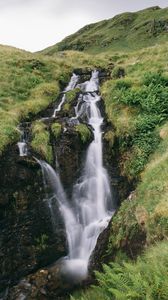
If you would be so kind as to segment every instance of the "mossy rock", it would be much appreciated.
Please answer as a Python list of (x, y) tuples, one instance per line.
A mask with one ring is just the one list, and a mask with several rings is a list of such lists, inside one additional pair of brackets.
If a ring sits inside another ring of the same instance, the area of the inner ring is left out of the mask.
[(77, 88), (71, 91), (66, 92), (66, 102), (71, 103), (72, 103), (73, 99), (74, 101), (80, 91), (80, 90), (81, 89)]
[(71, 107), (72, 106), (68, 103), (65, 103), (63, 107), (63, 112), (67, 112), (66, 113), (70, 111)]
[(75, 131), (78, 132), (79, 135), (82, 142), (84, 143), (88, 142), (91, 138), (91, 132), (89, 128), (88, 129), (87, 125), (83, 124), (80, 124), (75, 126)]
[(61, 134), (62, 128), (62, 127), (60, 123), (53, 123), (51, 127), (52, 133), (53, 133), (55, 138), (59, 138)]
[(32, 131), (33, 138), (31, 144), (31, 145), (34, 151), (35, 151), (41, 155), (50, 163), (51, 163), (53, 159), (52, 152), (52, 148), (49, 143), (50, 143), (50, 138), (49, 131), (47, 131), (47, 128), (45, 124), (41, 121), (37, 121), (33, 124)]
[(109, 143), (110, 147), (113, 147), (115, 139), (115, 135), (114, 131), (110, 130), (106, 132), (104, 136), (105, 141), (107, 141)]

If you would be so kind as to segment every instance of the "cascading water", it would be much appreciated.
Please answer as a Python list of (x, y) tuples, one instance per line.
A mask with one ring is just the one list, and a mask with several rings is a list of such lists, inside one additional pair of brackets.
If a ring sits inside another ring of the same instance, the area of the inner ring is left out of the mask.
[(53, 117), (56, 117), (57, 111), (58, 113), (61, 109), (63, 105), (66, 100), (66, 92), (70, 91), (74, 89), (79, 79), (79, 76), (74, 73), (73, 74), (70, 81), (68, 85), (65, 89), (63, 93), (63, 95), (61, 101), (56, 109), (54, 110)]
[(45, 201), (47, 201), (48, 206), (50, 210), (52, 223), (53, 224), (53, 228), (55, 231), (55, 214), (54, 210), (55, 202), (54, 204), (55, 200), (60, 211), (62, 216), (68, 215), (64, 212), (67, 208), (69, 212), (69, 217), (67, 220), (63, 220), (67, 222), (68, 222), (68, 220), (72, 219), (72, 213), (69, 206), (66, 194), (63, 188), (60, 178), (59, 173), (52, 168), (49, 164), (44, 161), (36, 159), (35, 157), (35, 160), (40, 164), (42, 171), (44, 188), (45, 188), (46, 197)]
[(20, 140), (17, 144), (19, 149), (19, 153), (20, 157), (23, 157), (28, 155), (27, 139), (27, 133), (24, 127), (20, 125), (18, 129), (19, 129), (20, 133)]
[[(51, 211), (52, 211), (52, 207), (51, 202), (56, 199), (64, 221), (69, 250), (68, 256), (62, 260), (62, 272), (70, 277), (72, 276), (79, 280), (86, 278), (88, 269), (89, 259), (95, 247), (99, 235), (108, 225), (110, 219), (113, 213), (112, 200), (108, 176), (106, 169), (103, 166), (102, 139), (102, 129), (103, 119), (99, 108), (97, 104), (101, 99), (98, 92), (99, 86), (98, 71), (93, 71), (91, 79), (82, 85), (83, 94), (79, 96), (79, 101), (76, 107), (76, 118), (81, 117), (81, 115), (85, 115), (88, 123), (93, 129), (94, 139), (89, 146), (87, 153), (82, 175), (73, 188), (72, 202), (68, 201), (60, 180), (58, 171), (55, 172), (52, 167), (45, 162), (40, 161), (40, 166), (41, 165), (46, 189), (49, 193), (48, 187), (50, 187), (50, 194), (47, 195), (48, 201)], [(73, 87), (70, 83), (69, 88), (71, 89), (76, 86), (77, 77), (74, 73), (73, 78)], [(54, 214), (51, 212), (52, 218), (54, 221)]]
[(68, 271), (71, 275), (76, 274), (77, 277), (81, 276), (81, 278), (87, 276), (87, 271), (90, 257), (96, 245), (97, 239), (99, 235), (107, 226), (112, 215), (112, 201), (110, 188), (107, 171), (103, 166), (102, 147), (102, 134), (101, 127), (104, 122), (97, 104), (101, 99), (97, 92), (99, 87), (98, 72), (94, 71), (92, 74), (91, 80), (84, 85), (84, 92), (83, 99), (80, 98), (81, 106), (76, 112), (78, 117), (82, 114), (86, 114), (88, 119), (88, 124), (92, 126), (93, 129), (94, 139), (88, 148), (85, 165), (83, 173), (78, 183), (74, 186), (73, 197), (73, 212), (74, 210), (73, 219), (75, 216), (75, 224), (71, 223), (72, 227), (68, 227), (68, 234), (69, 254), (68, 259), (65, 263), (66, 271)]

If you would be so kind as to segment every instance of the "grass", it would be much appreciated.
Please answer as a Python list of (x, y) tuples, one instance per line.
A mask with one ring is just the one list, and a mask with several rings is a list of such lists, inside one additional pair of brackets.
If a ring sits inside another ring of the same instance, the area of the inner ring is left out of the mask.
[(54, 136), (56, 139), (60, 137), (62, 131), (62, 127), (60, 123), (53, 123), (51, 127), (52, 132)]
[(105, 52), (124, 51), (128, 52), (150, 46), (167, 41), (167, 29), (168, 21), (167, 17), (168, 9), (160, 9), (157, 7), (143, 10), (138, 12), (132, 13), (124, 13), (114, 17), (114, 18), (107, 20), (100, 21), (100, 22), (88, 25), (66, 38), (61, 42), (57, 44), (42, 51), (45, 54), (52, 55), (59, 51), (71, 50), (84, 51), (93, 54), (97, 54)]
[(52, 147), (50, 144), (50, 135), (48, 129), (45, 124), (41, 121), (37, 121), (33, 123), (32, 128), (32, 134), (33, 138), (32, 139), (31, 146), (35, 152), (39, 154), (46, 160), (50, 163), (52, 163), (53, 159), (52, 151)]
[[(118, 73), (112, 71), (112, 76), (114, 79), (107, 81), (102, 88), (102, 93), (106, 106), (106, 111), (109, 121), (112, 122), (116, 129), (116, 136), (118, 136), (120, 152), (122, 157), (121, 162), (122, 173), (131, 179), (139, 176), (140, 173), (144, 168), (148, 160), (149, 155), (155, 151), (160, 141), (160, 139), (157, 128), (167, 120), (168, 114), (167, 106), (168, 108), (168, 77), (167, 60), (168, 56), (166, 51), (167, 47), (167, 43), (163, 46), (156, 46), (150, 49), (150, 57), (147, 50), (139, 51), (123, 58), (118, 56), (115, 69), (124, 69), (125, 77), (116, 79), (113, 75)], [(136, 60), (138, 56), (142, 56), (141, 61), (141, 66), (139, 71), (139, 64), (136, 65), (131, 62)]]
[(91, 132), (87, 126), (88, 125), (82, 124), (77, 125), (75, 127), (75, 131), (78, 132), (79, 135), (82, 142), (83, 143), (85, 143), (89, 141), (91, 137)]
[[(51, 62), (47, 59), (43, 59), (32, 55), (24, 51), (21, 51), (13, 48), (0, 46), (0, 86), (1, 84), (0, 97), (0, 153), (2, 153), (6, 145), (15, 141), (18, 139), (17, 126), (21, 120), (30, 116), (34, 115), (49, 105), (49, 103), (55, 100), (59, 93), (59, 77), (62, 73), (61, 66), (54, 62)], [(65, 73), (71, 71), (68, 68)]]
[(104, 57), (99, 59), (97, 58), (92, 59), (91, 56), (71, 51), (63, 55), (58, 55), (55, 57), (49, 57), (39, 54), (33, 54), (7, 46), (0, 46), (0, 113), (0, 156), (8, 144), (16, 142), (19, 138), (19, 133), (17, 129), (18, 124), (24, 119), (31, 120), (32, 117), (45, 108), (52, 102), (56, 100), (60, 91), (60, 87), (65, 86), (69, 80), (73, 69), (79, 67), (92, 67), (95, 65), (101, 65), (108, 64), (108, 60)]
[(133, 243), (132, 241), (138, 241), (139, 232), (144, 232), (146, 236), (145, 244), (147, 246), (154, 243), (168, 238), (168, 184), (167, 186), (168, 178), (168, 122), (160, 128), (160, 135), (162, 140), (154, 154), (151, 156), (150, 160), (141, 176), (141, 181), (138, 186), (131, 201), (124, 201), (121, 206), (118, 212), (114, 217), (112, 223), (110, 237), (108, 251), (109, 254), (117, 250), (127, 247)]

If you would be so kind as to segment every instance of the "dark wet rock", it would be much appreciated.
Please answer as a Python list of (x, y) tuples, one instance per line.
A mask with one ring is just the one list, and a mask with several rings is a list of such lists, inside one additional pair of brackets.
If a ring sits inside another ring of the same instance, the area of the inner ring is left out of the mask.
[[(44, 200), (44, 194), (41, 170), (34, 161), (29, 158), (24, 160), (18, 157), (18, 151), (17, 146), (13, 145), (4, 154), (0, 162), (0, 180), (1, 184), (0, 191), (0, 226), (1, 230), (0, 243), (0, 263), (1, 267), (0, 284), (0, 290), (3, 290), (11, 281), (11, 284), (15, 282), (23, 276), (32, 272), (42, 266), (48, 265), (66, 253), (65, 237), (63, 224), (59, 214), (56, 219), (57, 227), (56, 232), (53, 232), (51, 221), (50, 213), (48, 209), (47, 204)], [(44, 235), (48, 237), (44, 243), (42, 238)]]
[[(72, 193), (72, 188), (83, 167), (83, 162), (86, 154), (86, 150), (88, 145), (91, 140), (89, 140), (85, 143), (82, 142), (80, 137), (78, 133), (73, 125), (72, 126), (65, 123), (63, 130), (65, 132), (58, 138), (60, 139), (53, 139), (53, 144), (55, 148), (55, 150), (57, 154), (57, 159), (59, 164), (59, 168), (61, 180), (65, 189), (69, 195)], [(91, 132), (91, 139), (93, 138)]]
[[(28, 276), (22, 280), (15, 286), (11, 288), (8, 294), (8, 300), (24, 299), (28, 300), (32, 300), (36, 299), (45, 300), (51, 299), (56, 300), (62, 300), (69, 299), (68, 295), (75, 289), (76, 285), (73, 281), (66, 279), (63, 274), (61, 270), (61, 261), (56, 263), (46, 268), (40, 270), (35, 273)], [(78, 283), (79, 287), (81, 285)]]
[(91, 273), (93, 278), (95, 277), (94, 272), (95, 270), (100, 271), (102, 271), (102, 264), (107, 262), (107, 258), (106, 253), (108, 247), (108, 243), (110, 234), (111, 222), (110, 222), (108, 226), (100, 235), (97, 241), (97, 243), (95, 248), (92, 254), (90, 259), (90, 263), (89, 267), (90, 275)]
[[(0, 285), (0, 290), (4, 290), (9, 284), (13, 285), (22, 277), (35, 271), (39, 268), (54, 262), (61, 257), (65, 255), (67, 251), (65, 234), (63, 222), (56, 203), (54, 209), (56, 216), (53, 229), (50, 212), (45, 197), (41, 169), (36, 160), (31, 157), (19, 157), (18, 147), (14, 144), (4, 154), (0, 162), (0, 180), (1, 184), (0, 191), (0, 214), (1, 218), (0, 225), (1, 229), (0, 246), (0, 262), (1, 266)], [(86, 151), (87, 143), (83, 144), (77, 132), (75, 131), (74, 126), (66, 126), (68, 130), (57, 139), (51, 136), (51, 142), (54, 152), (56, 151), (59, 164), (61, 179), (66, 191), (70, 194), (73, 185), (82, 168), (82, 164)], [(32, 157), (36, 153), (31, 153)]]

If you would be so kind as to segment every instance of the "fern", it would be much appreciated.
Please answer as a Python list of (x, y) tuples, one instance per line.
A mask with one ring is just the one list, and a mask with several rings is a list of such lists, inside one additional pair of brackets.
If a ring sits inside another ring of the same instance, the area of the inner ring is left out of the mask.
[(72, 300), (94, 300), (92, 299), (101, 300), (113, 300), (111, 299), (120, 300), (167, 300), (168, 290), (168, 283), (167, 279), (168, 271), (168, 258), (167, 254), (168, 246), (168, 242), (166, 241), (158, 244), (149, 249), (143, 256), (138, 258), (136, 263), (129, 262), (121, 264), (117, 263), (110, 263), (110, 266), (104, 265), (103, 268), (104, 272), (102, 273), (96, 272), (96, 276), (99, 284), (99, 286), (93, 287), (85, 293), (82, 293), (81, 297), (75, 298)]

